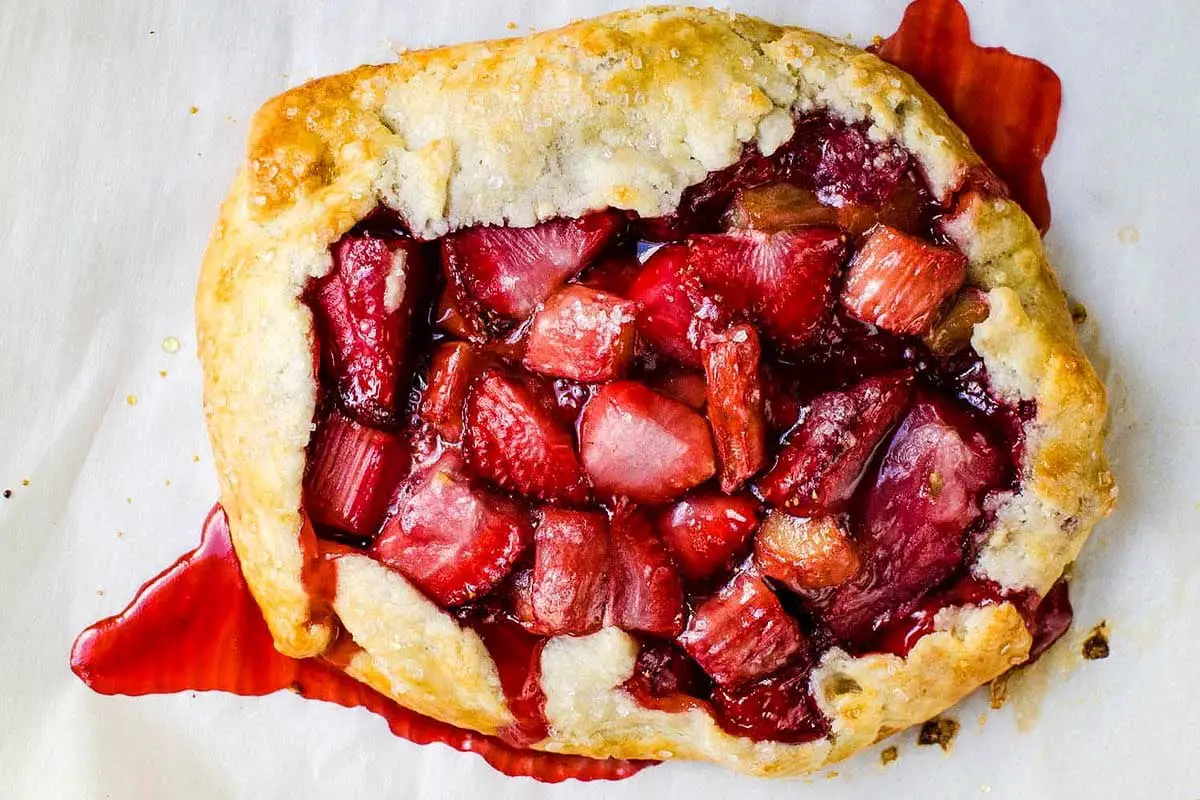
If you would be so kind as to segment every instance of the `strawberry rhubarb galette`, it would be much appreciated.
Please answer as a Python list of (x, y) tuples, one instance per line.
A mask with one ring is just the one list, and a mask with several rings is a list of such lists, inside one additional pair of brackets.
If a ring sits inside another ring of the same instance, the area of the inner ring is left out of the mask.
[(247, 164), (233, 186), (207, 255), (197, 300), (206, 407), (233, 539), (245, 577), (282, 653), (324, 658), (412, 710), (533, 749), (598, 757), (704, 759), (759, 775), (797, 775), (844, 757), (890, 733), (935, 715), (978, 685), (1027, 660), (1065, 628), (1055, 584), (1114, 495), (1101, 447), (1105, 394), (1081, 351), (1037, 231), (938, 106), (905, 74), (864, 52), (808, 31), (713, 11), (648, 9), (609, 16), (523, 39), (406, 53), (397, 62), (315, 81), (272, 100), (255, 117)]

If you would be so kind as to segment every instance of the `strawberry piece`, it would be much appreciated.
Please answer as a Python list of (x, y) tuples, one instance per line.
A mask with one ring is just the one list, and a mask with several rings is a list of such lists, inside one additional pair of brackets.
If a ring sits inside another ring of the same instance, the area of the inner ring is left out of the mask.
[(581, 271), (619, 232), (624, 219), (618, 212), (595, 212), (579, 219), (555, 219), (527, 228), (480, 226), (464, 230), (445, 238), (443, 246), (443, 258), (448, 273), (457, 277), (470, 297), (492, 312), (511, 318), (522, 318), (528, 315), (560, 285)]
[(815, 739), (828, 733), (829, 725), (811, 693), (811, 665), (806, 659), (759, 680), (734, 688), (715, 686), (711, 696), (713, 711), (719, 725), (729, 733), (759, 741), (799, 743)]
[(629, 631), (638, 631), (664, 637), (674, 637), (683, 630), (683, 587), (677, 568), (646, 515), (622, 503), (613, 515), (610, 534), (609, 555), (609, 581), (610, 593), (605, 623)]
[(459, 342), (447, 342), (440, 345), (434, 350), (428, 375), (428, 384), (419, 408), (419, 416), (431, 425), (445, 441), (453, 443), (461, 442), (463, 433), (463, 415), (469, 388), (472, 383), (490, 363), (490, 359), (476, 351), (469, 345)]
[(898, 334), (921, 334), (928, 330), (940, 306), (963, 285), (966, 273), (966, 258), (956, 251), (933, 245), (884, 225), (879, 225), (871, 230), (850, 264), (840, 297), (841, 304), (855, 318)]
[(547, 502), (584, 502), (588, 495), (587, 481), (575, 450), (571, 431), (558, 419), (556, 405), (543, 387), (531, 379), (524, 381), (508, 376), (496, 369), (487, 369), (473, 384), (467, 400), (465, 455), (473, 473), (499, 486)]
[(844, 254), (844, 241), (836, 228), (808, 227), (771, 234), (749, 231), (693, 236), (688, 241), (690, 267), (721, 307), (732, 312), (745, 312), (757, 320), (768, 336), (782, 346), (796, 348), (813, 342), (828, 322), (833, 301), (833, 283)]
[(535, 551), (531, 590), (532, 609), (540, 630), (548, 635), (580, 635), (595, 632), (602, 624), (608, 596), (607, 576), (608, 524), (604, 514), (554, 509), (545, 509), (535, 535)]
[(968, 288), (962, 291), (954, 302), (950, 304), (945, 313), (923, 337), (925, 344), (935, 356), (949, 356), (965, 350), (970, 344), (975, 325), (987, 319), (990, 309), (986, 293), (978, 289)]
[(529, 334), (523, 363), (527, 369), (547, 375), (587, 382), (600, 382), (620, 377), (627, 369), (634, 355), (636, 305), (619, 297), (579, 285), (570, 285), (558, 291), (547, 300), (543, 309), (535, 314)]
[(533, 584), (533, 568), (529, 566), (517, 566), (497, 590), (497, 594), (503, 598), (512, 617), (516, 623), (529, 632), (539, 635), (549, 635), (537, 618), (534, 611), (532, 594)]
[(643, 265), (635, 255), (630, 253), (614, 255), (603, 259), (587, 269), (578, 282), (592, 289), (627, 298), (631, 284), (643, 270)]
[(707, 695), (707, 680), (695, 662), (677, 646), (669, 642), (647, 640), (640, 642), (632, 676), (620, 686), (645, 707), (671, 712), (685, 711), (701, 705), (697, 697)]
[(391, 434), (365, 427), (334, 410), (318, 427), (313, 441), (311, 461), (305, 481), (304, 508), (314, 522), (367, 538), (374, 537), (395, 489), (409, 466), (408, 450), (403, 440)]
[(840, 510), (849, 499), (862, 476), (875, 449), (904, 412), (912, 392), (913, 375), (909, 370), (900, 370), (872, 377), (847, 390), (828, 392), (813, 401), (801, 426), (789, 437), (772, 468), (758, 483), (759, 494), (769, 505), (785, 508), (795, 515), (810, 515)]
[(720, 464), (719, 479), (722, 491), (732, 493), (763, 466), (766, 460), (762, 394), (759, 373), (761, 349), (757, 332), (751, 325), (741, 323), (718, 334), (707, 335), (702, 347), (707, 380), (707, 411)]
[(456, 606), (488, 593), (504, 579), (533, 535), (531, 523), (515, 503), (500, 496), (472, 487), (463, 474), (456, 458), (448, 456), (412, 478), (402, 494), (399, 512), (387, 523), (375, 546), (375, 554), (382, 563), (400, 572), (442, 606)]
[(413, 313), (420, 294), (419, 282), (421, 267), (419, 245), (410, 239), (344, 236), (333, 248), (334, 271), (317, 283), (315, 310), (322, 334), (324, 354), (335, 380), (341, 407), (362, 424), (382, 427), (397, 424), (400, 399), (404, 396), (401, 384), (407, 364), (407, 350)]
[(700, 353), (691, 336), (691, 331), (699, 306), (699, 288), (688, 272), (688, 249), (680, 243), (661, 247), (650, 256), (642, 271), (630, 286), (628, 297), (639, 304), (641, 309), (637, 318), (637, 333), (660, 353), (684, 365), (701, 366)]
[(812, 603), (834, 634), (847, 641), (860, 640), (886, 619), (907, 613), (923, 595), (957, 569), (963, 558), (964, 534), (980, 513), (978, 497), (982, 490), (999, 480), (1001, 460), (978, 424), (946, 400), (932, 395), (920, 396), (897, 430), (883, 458), (873, 483), (862, 497), (858, 541), (863, 569), (852, 579)]
[(707, 385), (703, 374), (682, 368), (669, 367), (653, 375), (653, 386), (656, 391), (670, 398), (677, 400), (698, 411), (703, 411), (707, 401)]
[(702, 492), (685, 497), (658, 519), (658, 529), (663, 539), (674, 554), (682, 574), (686, 579), (694, 581), (706, 579), (728, 569), (737, 555), (742, 551), (758, 524), (758, 503), (749, 495), (730, 496), (715, 492)]
[(794, 517), (780, 511), (772, 511), (767, 517), (755, 538), (754, 551), (755, 562), (763, 574), (780, 582), (797, 592), (827, 588), (841, 584), (855, 575), (861, 566), (852, 540), (840, 519), (828, 515), (810, 518)]
[(640, 383), (620, 381), (603, 386), (587, 404), (580, 420), (581, 457), (584, 465), (598, 491), (649, 503), (670, 501), (711, 477), (715, 468), (710, 432), (704, 418), (683, 404), (654, 392)]
[(727, 688), (773, 673), (804, 648), (805, 640), (796, 622), (785, 611), (778, 598), (762, 578), (750, 572), (741, 572), (697, 608), (678, 641), (716, 683)]
[(764, 420), (770, 433), (775, 436), (791, 429), (799, 419), (802, 409), (799, 397), (799, 382), (794, 374), (786, 371), (768, 361), (760, 364), (760, 382), (762, 386)]
[(836, 121), (815, 119), (808, 125), (798, 126), (797, 139), (802, 140), (815, 134), (819, 143), (819, 159), (815, 166), (813, 177), (818, 199), (827, 205), (840, 207), (848, 203), (880, 205), (891, 198), (910, 167), (910, 158), (897, 144), (872, 140), (863, 125), (852, 126)]

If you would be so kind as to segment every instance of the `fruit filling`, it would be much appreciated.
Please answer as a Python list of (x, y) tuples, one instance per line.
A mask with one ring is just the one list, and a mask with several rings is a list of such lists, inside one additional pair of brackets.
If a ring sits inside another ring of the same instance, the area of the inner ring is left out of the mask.
[[(588, 635), (611, 625), (635, 635), (641, 650), (623, 691), (653, 709), (704, 708), (727, 732), (760, 740), (802, 742), (828, 732), (811, 685), (812, 669), (827, 648), (904, 654), (929, 631), (940, 607), (1006, 599), (972, 574), (972, 557), (988, 525), (989, 496), (1014, 490), (1029, 406), (1011, 407), (992, 395), (983, 363), (971, 348), (971, 329), (988, 315), (987, 295), (968, 283), (966, 259), (938, 233), (939, 208), (906, 151), (819, 113), (797, 119), (794, 138), (769, 157), (753, 151), (685, 192), (676, 212), (651, 220), (611, 209), (523, 228), (477, 226), (428, 243), (407, 235), (402, 221), (381, 209), (332, 246), (334, 270), (311, 288), (322, 389), (304, 488), (304, 509), (320, 538), (369, 553), (477, 631), (494, 652), (518, 722), (510, 738), (528, 745), (546, 734), (538, 669), (546, 637)], [(1069, 605), (1057, 602), (1038, 620), (1038, 597), (1019, 600), (1043, 646), (1069, 622)]]

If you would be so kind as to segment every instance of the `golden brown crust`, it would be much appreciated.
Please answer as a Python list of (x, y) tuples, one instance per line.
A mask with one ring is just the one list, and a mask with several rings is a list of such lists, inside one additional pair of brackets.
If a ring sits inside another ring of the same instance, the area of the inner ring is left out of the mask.
[[(869, 54), (810, 32), (715, 11), (649, 9), (612, 15), (529, 37), (404, 54), (395, 64), (363, 68), (303, 85), (267, 103), (253, 119), (247, 164), (236, 180), (206, 254), (197, 299), (200, 350), (205, 372), (205, 406), (226, 509), (243, 570), (281, 651), (301, 657), (327, 649), (337, 621), (315, 619), (303, 579), (305, 526), (300, 509), (301, 481), (316, 399), (311, 315), (300, 296), (308, 280), (330, 270), (329, 245), (381, 201), (400, 211), (418, 235), (433, 236), (476, 223), (524, 223), (611, 206), (654, 216), (674, 208), (684, 188), (734, 161), (747, 141), (768, 153), (791, 135), (793, 113), (821, 108), (849, 120), (870, 120), (872, 135), (894, 138), (915, 156), (936, 196), (947, 201), (978, 160), (963, 135), (912, 79)], [(832, 722), (831, 738), (804, 745), (760, 743), (728, 736), (701, 711), (673, 714), (642, 709), (616, 687), (633, 669), (633, 640), (617, 630), (549, 643), (542, 658), (551, 734), (541, 749), (601, 756), (702, 758), (760, 775), (797, 775), (848, 755), (889, 733), (938, 713), (976, 686), (1026, 658), (1030, 639), (1014, 607), (946, 608), (906, 659), (827, 652), (813, 678), (816, 695)], [(980, 557), (979, 570), (1006, 588), (1048, 589), (1110, 506), (1115, 492), (1102, 453), (1104, 391), (1078, 347), (1063, 298), (1029, 219), (1010, 201), (973, 198), (947, 231), (970, 260), (971, 281), (989, 290), (992, 312), (972, 337), (998, 389), (1011, 399), (1035, 400), (1037, 410), (1021, 463), (1022, 488), (996, 507), (996, 525)], [(334, 612), (360, 648), (347, 671), (424, 714), (494, 733), (510, 721), (492, 663), (477, 639), (396, 576), (364, 559), (341, 559)]]

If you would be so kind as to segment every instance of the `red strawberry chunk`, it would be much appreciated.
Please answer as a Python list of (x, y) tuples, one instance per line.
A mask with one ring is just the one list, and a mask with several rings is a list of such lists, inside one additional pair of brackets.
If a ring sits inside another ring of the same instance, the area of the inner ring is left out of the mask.
[(475, 474), (501, 487), (547, 502), (584, 502), (588, 495), (587, 482), (577, 455), (570, 429), (560, 421), (554, 401), (543, 387), (532, 380), (522, 380), (508, 376), (496, 369), (488, 369), (474, 382), (467, 401), (465, 452), (468, 463)]
[(442, 249), (448, 272), (458, 277), (467, 293), (485, 308), (506, 317), (522, 318), (528, 315), (560, 285), (578, 273), (601, 252), (619, 231), (623, 220), (619, 213), (606, 211), (591, 214), (579, 219), (555, 219), (527, 228), (481, 226), (464, 230), (447, 237)]
[[(818, 197), (824, 204), (839, 207), (847, 203), (880, 204), (890, 199), (909, 169), (909, 157), (905, 151), (893, 142), (879, 142), (871, 139), (864, 125), (847, 125), (836, 121), (815, 119), (802, 126), (809, 135), (815, 134), (819, 143), (819, 158), (815, 166), (814, 177)], [(804, 138), (798, 130), (797, 140)]]
[(847, 390), (829, 392), (814, 399), (801, 426), (789, 437), (772, 468), (757, 485), (765, 502), (800, 516), (840, 510), (852, 495), (878, 445), (904, 412), (911, 396), (913, 377), (911, 371), (901, 370), (872, 377)]
[(642, 384), (630, 381), (618, 381), (602, 387), (585, 407), (580, 424), (581, 456), (585, 467), (598, 491), (649, 503), (670, 501), (711, 477), (715, 471), (713, 450), (708, 426), (703, 417), (683, 404), (654, 392)]
[(523, 363), (527, 369), (547, 375), (587, 382), (600, 382), (620, 377), (627, 369), (634, 355), (636, 304), (610, 294), (579, 285), (570, 285), (553, 294), (533, 319)]
[(650, 521), (643, 512), (621, 505), (613, 516), (609, 548), (609, 581), (610, 593), (605, 623), (629, 631), (637, 631), (665, 637), (674, 637), (683, 630), (683, 587), (678, 571), (666, 548), (656, 534)]
[(678, 641), (718, 685), (733, 687), (774, 672), (805, 647), (805, 639), (795, 620), (789, 616), (774, 593), (762, 578), (750, 572), (742, 572), (696, 609)]
[(752, 326), (744, 323), (707, 337), (702, 347), (707, 379), (707, 411), (720, 464), (719, 479), (722, 491), (732, 493), (765, 465), (765, 430), (759, 368), (761, 349), (757, 332)]
[(637, 331), (641, 337), (663, 355), (689, 366), (701, 366), (700, 353), (691, 336), (692, 328), (700, 305), (699, 288), (688, 272), (688, 249), (680, 243), (661, 247), (650, 256), (641, 272), (630, 286), (628, 297), (640, 305), (637, 321)]
[(810, 518), (794, 517), (780, 511), (773, 511), (767, 517), (755, 538), (754, 552), (755, 562), (763, 574), (780, 582), (797, 592), (827, 588), (841, 584), (855, 575), (860, 567), (859, 557), (849, 533), (840, 519), (828, 515)]
[(529, 520), (516, 504), (500, 496), (472, 487), (453, 457), (445, 457), (434, 465), (413, 478), (402, 495), (399, 511), (387, 524), (375, 546), (376, 555), (382, 563), (401, 572), (441, 606), (456, 606), (488, 593), (504, 579), (533, 535)]
[(602, 624), (608, 597), (607, 575), (608, 525), (606, 517), (602, 513), (546, 509), (535, 533), (535, 549), (531, 591), (532, 609), (541, 631), (549, 635), (580, 635), (595, 632)]
[(710, 698), (717, 722), (729, 733), (759, 741), (771, 741), (798, 743), (813, 740), (827, 733), (829, 725), (811, 693), (811, 664), (805, 659), (757, 681), (734, 688), (716, 686)]
[(707, 387), (704, 375), (695, 371), (674, 367), (668, 367), (653, 376), (653, 385), (655, 390), (668, 397), (677, 400), (698, 411), (703, 411), (707, 401)]
[(352, 533), (360, 537), (373, 537), (377, 531), (393, 493), (409, 466), (409, 453), (403, 440), (391, 434), (365, 427), (335, 411), (321, 422), (314, 437), (311, 462), (305, 481), (305, 510), (314, 522)]
[(472, 383), (489, 364), (490, 359), (476, 351), (469, 345), (459, 342), (447, 342), (438, 346), (433, 353), (428, 376), (428, 384), (419, 409), (419, 416), (431, 425), (445, 441), (453, 443), (461, 442), (463, 433), (463, 415), (469, 389)]
[(718, 304), (727, 311), (747, 313), (758, 321), (767, 335), (783, 347), (795, 348), (812, 343), (829, 321), (833, 301), (833, 283), (844, 254), (844, 242), (837, 228), (807, 227), (770, 234), (754, 231), (692, 236), (688, 241), (690, 267), (699, 278), (704, 289), (712, 293)]
[(507, 607), (514, 621), (527, 631), (539, 635), (548, 635), (549, 631), (543, 629), (534, 612), (532, 595), (533, 579), (533, 567), (527, 566), (516, 566), (496, 592), (507, 602)]
[(675, 557), (683, 576), (689, 580), (701, 580), (715, 575), (730, 567), (734, 559), (744, 548), (758, 524), (758, 503), (749, 495), (730, 496), (716, 492), (702, 492), (687, 496), (663, 514), (658, 521), (658, 530)]
[(412, 240), (346, 236), (333, 247), (334, 271), (316, 285), (316, 314), (321, 330), (325, 357), (334, 376), (340, 403), (347, 413), (365, 425), (390, 426), (398, 423), (399, 401), (405, 395), (401, 383), (406, 362), (412, 316), (420, 294), (419, 282), (421, 267), (419, 245)]
[(880, 622), (908, 612), (926, 592), (949, 576), (962, 562), (965, 530), (980, 516), (979, 493), (1000, 478), (1000, 457), (976, 422), (943, 398), (923, 394), (900, 425), (886, 451), (874, 481), (862, 497), (858, 541), (863, 568), (855, 578), (813, 602), (817, 611), (836, 636), (852, 641), (869, 634)]
[(851, 261), (841, 293), (840, 302), (854, 318), (898, 334), (921, 334), (929, 329), (941, 305), (963, 285), (966, 273), (966, 257), (953, 250), (933, 245), (884, 225), (879, 225), (872, 229)]
[(578, 282), (590, 288), (622, 297), (627, 297), (631, 285), (644, 268), (635, 254), (627, 253), (604, 258), (588, 269)]

